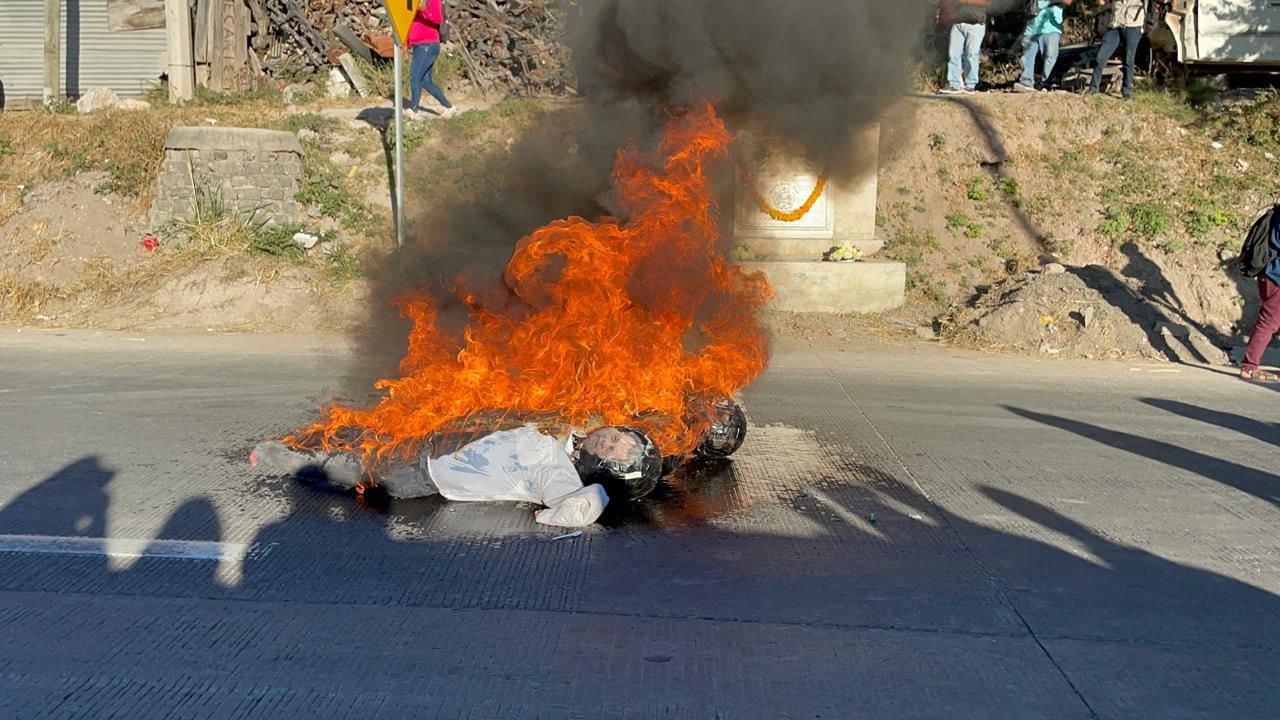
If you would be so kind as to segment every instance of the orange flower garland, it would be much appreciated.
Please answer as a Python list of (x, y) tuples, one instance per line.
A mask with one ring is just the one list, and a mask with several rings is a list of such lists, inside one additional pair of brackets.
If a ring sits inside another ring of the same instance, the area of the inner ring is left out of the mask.
[(745, 169), (740, 167), (742, 178), (745, 185), (759, 209), (773, 219), (780, 222), (795, 222), (803, 218), (811, 210), (826, 188), (828, 177), (824, 174), (817, 182), (813, 191), (801, 206), (790, 212), (786, 212), (773, 207), (757, 190), (751, 176)]

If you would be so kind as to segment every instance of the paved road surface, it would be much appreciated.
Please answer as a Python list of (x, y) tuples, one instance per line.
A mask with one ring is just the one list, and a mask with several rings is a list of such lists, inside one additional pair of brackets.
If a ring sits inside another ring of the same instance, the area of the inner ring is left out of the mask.
[(528, 508), (416, 501), (375, 508), (253, 472), (243, 461), (253, 441), (305, 421), (317, 403), (339, 389), (344, 360), (284, 338), (132, 339), (5, 330), (0, 339), (0, 718), (995, 718), (1280, 718), (1280, 468), (1280, 395), (1205, 369), (1015, 359), (909, 346), (856, 353), (779, 352), (768, 374), (745, 394), (753, 432), (733, 466), (700, 468), (654, 499), (573, 540), (532, 524)]

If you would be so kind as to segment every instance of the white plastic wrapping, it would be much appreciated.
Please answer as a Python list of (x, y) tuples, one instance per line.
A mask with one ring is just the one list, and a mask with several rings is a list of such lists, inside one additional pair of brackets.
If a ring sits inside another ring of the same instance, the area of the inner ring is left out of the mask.
[(454, 501), (506, 501), (527, 502), (547, 506), (536, 515), (539, 523), (565, 527), (581, 527), (595, 522), (608, 504), (608, 498), (602, 487), (595, 485), (585, 488), (568, 454), (558, 441), (533, 427), (524, 427), (514, 430), (496, 432), (469, 444), (455, 452), (427, 460), (431, 481), (442, 496)]
[[(513, 430), (496, 432), (468, 444), (452, 453), (433, 458), (425, 454), (412, 464), (392, 464), (379, 479), (379, 484), (390, 496), (398, 498), (418, 498), (438, 494), (450, 500), (472, 502), (497, 501), (527, 502), (546, 507), (535, 514), (538, 523), (561, 527), (580, 527), (592, 524), (601, 516), (610, 499), (601, 485), (584, 486), (570, 456), (571, 445), (563, 445), (555, 438), (544, 434), (532, 426)], [(315, 467), (327, 473), (331, 482), (353, 488), (361, 477), (361, 466), (352, 455), (300, 452), (276, 442), (259, 444), (250, 456), (251, 462), (280, 472), (296, 473), (305, 467)]]

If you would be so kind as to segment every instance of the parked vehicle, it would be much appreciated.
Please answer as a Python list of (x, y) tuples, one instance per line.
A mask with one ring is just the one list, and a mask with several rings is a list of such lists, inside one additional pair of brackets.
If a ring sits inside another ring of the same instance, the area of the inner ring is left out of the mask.
[(1280, 0), (1153, 0), (1148, 17), (1148, 36), (1154, 48), (1176, 55), (1178, 62), (1191, 66), (1270, 66), (1280, 69)]

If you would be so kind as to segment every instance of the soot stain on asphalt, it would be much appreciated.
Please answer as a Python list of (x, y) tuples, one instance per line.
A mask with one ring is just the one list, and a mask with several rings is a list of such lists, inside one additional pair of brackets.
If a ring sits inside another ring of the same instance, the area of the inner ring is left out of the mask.
[[(742, 495), (737, 492), (740, 480), (731, 460), (694, 458), (675, 468), (650, 495), (635, 501), (612, 501), (598, 522), (605, 529), (631, 532), (672, 528), (695, 529), (708, 526), (718, 517), (743, 509)], [(394, 499), (377, 486), (358, 492), (332, 484), (319, 468), (305, 468), (296, 474), (259, 476), (255, 484), (257, 491), (282, 500), (303, 499), (311, 512), (324, 513), (334, 506), (344, 510), (354, 509), (368, 515), (392, 517), (397, 525), (424, 528), (433, 524), (440, 514), (459, 509), (458, 505), (475, 505), (471, 503), (452, 503), (442, 498)], [(473, 512), (479, 508), (466, 507), (467, 515), (478, 521), (499, 519), (501, 513), (529, 513), (534, 507), (521, 503), (485, 503), (486, 512)], [(471, 529), (482, 532), (487, 528), (478, 526)]]

